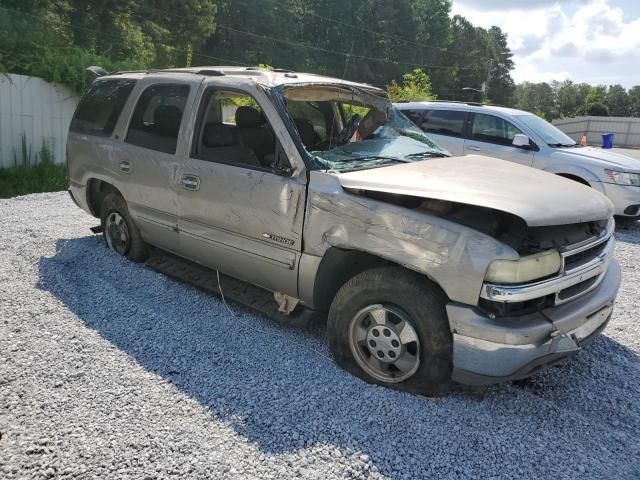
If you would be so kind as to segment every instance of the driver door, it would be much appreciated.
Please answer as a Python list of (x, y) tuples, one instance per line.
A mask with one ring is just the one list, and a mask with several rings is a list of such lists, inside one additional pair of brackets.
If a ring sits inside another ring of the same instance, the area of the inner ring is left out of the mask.
[(201, 264), (273, 291), (278, 291), (297, 297), (297, 270), (302, 248), (302, 231), (306, 193), (306, 178), (293, 176), (287, 169), (280, 169), (280, 173), (274, 173), (273, 163), (279, 160), (289, 165), (280, 140), (275, 134), (270, 119), (278, 114), (267, 99), (258, 98), (243, 91), (211, 86), (202, 93), (190, 154), (181, 160), (178, 174), (180, 243), (183, 255)]
[(472, 123), (468, 138), (464, 141), (464, 153), (482, 155), (494, 157), (528, 166), (532, 166), (534, 155), (533, 149), (523, 147), (516, 147), (512, 145), (513, 139), (516, 134), (522, 134), (522, 131), (506, 120), (494, 115), (479, 113), (473, 113)]

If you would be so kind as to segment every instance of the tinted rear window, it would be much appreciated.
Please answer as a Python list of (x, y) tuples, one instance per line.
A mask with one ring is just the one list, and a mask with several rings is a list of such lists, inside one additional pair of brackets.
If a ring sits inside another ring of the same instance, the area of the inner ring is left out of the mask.
[(158, 84), (149, 87), (141, 94), (133, 113), (125, 141), (141, 147), (172, 154), (176, 151), (177, 141), (181, 123), (187, 99), (190, 89), (188, 85)]
[(425, 132), (444, 135), (461, 137), (463, 135), (465, 122), (467, 113), (463, 111), (432, 110), (425, 113), (421, 127)]
[(98, 81), (93, 84), (82, 98), (77, 108), (70, 126), (71, 132), (100, 136), (110, 136), (112, 133), (121, 111), (128, 97), (136, 82), (134, 79), (114, 79)]

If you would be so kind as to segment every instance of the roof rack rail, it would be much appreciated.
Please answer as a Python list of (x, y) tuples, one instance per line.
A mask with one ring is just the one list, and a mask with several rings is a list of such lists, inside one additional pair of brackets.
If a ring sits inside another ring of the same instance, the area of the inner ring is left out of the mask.
[(224, 76), (226, 75), (223, 71), (219, 70), (211, 69), (201, 69), (196, 72), (198, 74), (209, 76)]
[(442, 103), (448, 103), (463, 104), (477, 106), (482, 106), (487, 105), (479, 102), (466, 101), (452, 100), (451, 100), (431, 100), (431, 102)]
[[(464, 104), (474, 106), (486, 106), (490, 104), (485, 104), (478, 102), (465, 101), (451, 100), (424, 100), (425, 102), (438, 103), (445, 103)], [(394, 103), (410, 103), (414, 102), (414, 101), (408, 100), (401, 100)], [(415, 102), (421, 102), (421, 100), (417, 100), (419, 101), (415, 101)]]
[(250, 66), (245, 68), (245, 70), (249, 71), (253, 71), (264, 70), (271, 71), (279, 73), (296, 73), (292, 70), (280, 68), (271, 68), (271, 69), (255, 66)]

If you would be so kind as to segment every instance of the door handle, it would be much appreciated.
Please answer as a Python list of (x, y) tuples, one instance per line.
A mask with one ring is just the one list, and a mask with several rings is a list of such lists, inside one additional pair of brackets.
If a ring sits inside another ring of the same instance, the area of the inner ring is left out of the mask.
[(126, 173), (129, 173), (131, 169), (131, 165), (129, 161), (124, 160), (120, 162), (119, 166), (120, 170)]
[(183, 175), (181, 179), (182, 188), (193, 191), (198, 191), (200, 184), (200, 177), (193, 175)]
[(467, 147), (465, 147), (469, 150), (475, 151), (479, 151), (483, 150), (481, 148), (477, 146), (472, 145)]

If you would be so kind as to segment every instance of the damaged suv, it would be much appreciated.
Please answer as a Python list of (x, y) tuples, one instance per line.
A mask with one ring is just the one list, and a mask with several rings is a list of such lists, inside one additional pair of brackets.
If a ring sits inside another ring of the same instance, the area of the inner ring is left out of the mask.
[(610, 319), (620, 280), (620, 268), (614, 257), (612, 205), (604, 196), (580, 184), (541, 171), (483, 156), (451, 157), (393, 107), (382, 89), (310, 74), (237, 67), (201, 67), (172, 70), (116, 73), (98, 78), (84, 95), (72, 121), (67, 147), (71, 197), (80, 207), (100, 219), (108, 247), (134, 261), (145, 261), (151, 245), (263, 289), (282, 302), (294, 322), (303, 312), (316, 311), (328, 316), (327, 337), (336, 363), (367, 381), (423, 395), (445, 391), (452, 380), (476, 385), (526, 377), (579, 351), (600, 333)]

